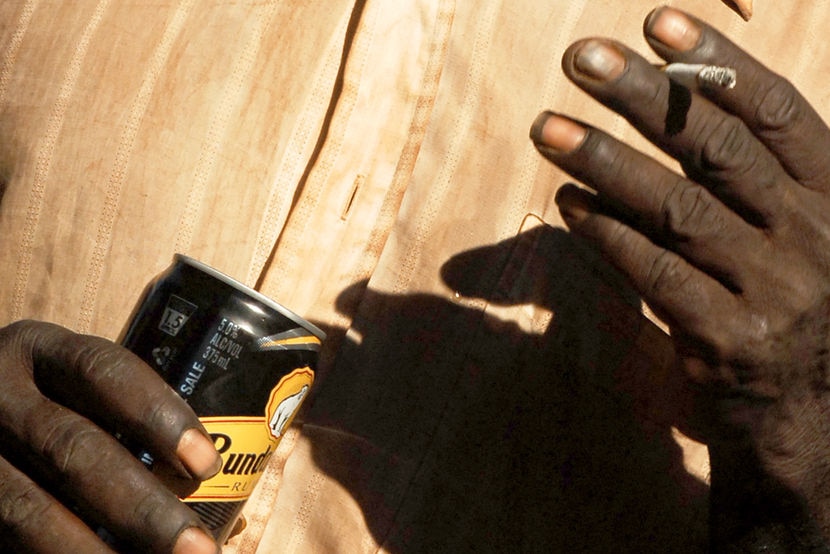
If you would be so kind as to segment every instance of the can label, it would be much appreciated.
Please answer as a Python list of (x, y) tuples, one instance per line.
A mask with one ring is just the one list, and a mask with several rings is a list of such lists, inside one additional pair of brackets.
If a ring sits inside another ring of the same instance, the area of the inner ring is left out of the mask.
[(171, 295), (169, 299), (159, 325), (159, 329), (171, 336), (175, 337), (179, 331), (186, 323), (189, 318), (197, 308), (197, 306), (175, 295)]
[(311, 368), (305, 367), (296, 370), (283, 377), (271, 393), (266, 409), (261, 417), (208, 417), (200, 418), (211, 437), (223, 461), (222, 469), (216, 476), (202, 483), (199, 489), (188, 498), (187, 502), (230, 502), (244, 500), (251, 492), (264, 470), (280, 439), (292, 421), (301, 403), (307, 394), (314, 380), (314, 374)]
[[(225, 540), (242, 508), (312, 386), (317, 357), (324, 335), (322, 331), (280, 305), (211, 268), (184, 256), (177, 255), (172, 266), (148, 286), (134, 313), (121, 342), (156, 370), (177, 393), (189, 403), (214, 441), (223, 461), (219, 475), (202, 483), (197, 491), (185, 500), (221, 542)], [(139, 450), (136, 455), (150, 467), (153, 463), (152, 455)]]

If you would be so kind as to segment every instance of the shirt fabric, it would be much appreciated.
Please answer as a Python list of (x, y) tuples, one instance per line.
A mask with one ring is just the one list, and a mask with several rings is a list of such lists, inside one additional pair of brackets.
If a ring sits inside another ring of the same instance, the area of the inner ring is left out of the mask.
[[(0, 266), (4, 268), (0, 325), (25, 317), (52, 321), (82, 332), (116, 339), (143, 287), (180, 252), (195, 257), (286, 305), (328, 332), (313, 394), (276, 452), (246, 509), (247, 528), (224, 549), (241, 553), (336, 552), (698, 552), (706, 545), (706, 452), (676, 429), (682, 419), (668, 341), (621, 278), (565, 229), (552, 198), (567, 177), (539, 157), (527, 136), (536, 113), (548, 107), (599, 126), (675, 167), (616, 116), (585, 95), (563, 77), (558, 60), (571, 41), (593, 35), (617, 37), (657, 62), (642, 38), (642, 21), (655, 4), (641, 0), (482, 0), (478, 1), (288, 0), (4, 0), (0, 7)], [(708, 20), (777, 71), (791, 78), (823, 115), (830, 109), (824, 78), (830, 51), (822, 33), (830, 22), (830, 1), (759, 2), (749, 24), (716, 0), (669, 1)]]

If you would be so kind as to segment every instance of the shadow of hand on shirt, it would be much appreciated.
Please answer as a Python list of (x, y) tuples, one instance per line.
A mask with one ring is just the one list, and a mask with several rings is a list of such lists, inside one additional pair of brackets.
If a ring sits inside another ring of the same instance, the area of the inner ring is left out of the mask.
[(671, 371), (672, 349), (667, 337), (640, 315), (640, 303), (621, 278), (576, 238), (562, 230), (541, 225), (509, 241), (459, 254), (443, 265), (442, 278), (455, 293), (450, 300), (432, 294), (396, 295), (378, 293), (360, 282), (342, 293), (338, 308), (355, 316), (350, 332), (332, 329), (328, 351), (337, 351), (336, 363), (323, 365), (319, 387), (305, 418), (304, 433), (310, 440), (316, 465), (351, 492), (376, 540), (390, 552), (697, 552), (705, 550), (707, 486), (684, 470), (681, 452), (672, 435), (672, 426), (681, 416), (682, 386)]

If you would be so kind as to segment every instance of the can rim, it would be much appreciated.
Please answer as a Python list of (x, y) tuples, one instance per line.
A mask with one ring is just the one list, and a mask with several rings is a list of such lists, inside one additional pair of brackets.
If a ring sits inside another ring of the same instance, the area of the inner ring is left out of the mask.
[(252, 288), (208, 265), (189, 256), (178, 253), (174, 255), (174, 259), (191, 266), (227, 284), (258, 301), (275, 310), (286, 317), (294, 321), (315, 335), (322, 341), (326, 339), (326, 333), (316, 326), (284, 306)]

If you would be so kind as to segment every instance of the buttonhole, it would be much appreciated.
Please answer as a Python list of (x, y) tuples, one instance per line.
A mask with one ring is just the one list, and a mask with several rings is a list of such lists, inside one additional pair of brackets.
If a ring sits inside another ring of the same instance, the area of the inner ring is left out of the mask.
[(341, 212), (340, 219), (344, 221), (347, 219), (355, 200), (359, 188), (361, 187), (365, 180), (365, 176), (359, 173), (355, 178), (355, 179), (346, 201)]

